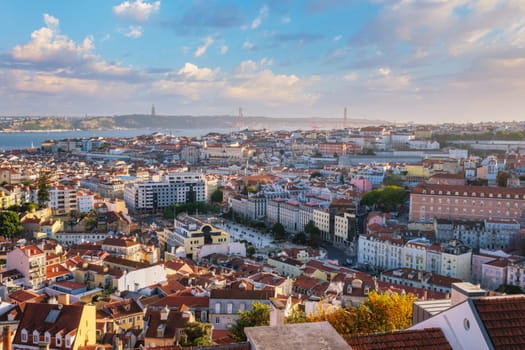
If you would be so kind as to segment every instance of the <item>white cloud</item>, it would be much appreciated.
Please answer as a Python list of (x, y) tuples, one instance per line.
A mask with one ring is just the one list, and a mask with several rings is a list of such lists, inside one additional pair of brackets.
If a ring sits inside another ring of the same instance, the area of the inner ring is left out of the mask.
[(333, 40), (335, 42), (340, 41), (342, 39), (342, 35), (338, 35), (334, 37)]
[(287, 24), (291, 22), (291, 18), (287, 16), (281, 18), (281, 23), (283, 24)]
[(160, 10), (160, 6), (161, 2), (157, 1), (151, 3), (145, 2), (142, 0), (137, 0), (133, 1), (125, 1), (120, 4), (113, 7), (113, 13), (118, 16), (124, 18), (130, 19), (134, 21), (141, 22), (145, 22), (149, 19), (150, 15)]
[(142, 26), (129, 26), (128, 31), (124, 34), (128, 37), (134, 38), (136, 39), (141, 37), (142, 35)]
[(266, 57), (265, 57), (260, 60), (260, 65), (261, 67), (268, 66), (272, 66), (273, 64), (273, 60)]
[(223, 55), (225, 55), (228, 51), (229, 47), (228, 49), (228, 46), (224, 45), (222, 46), (221, 46), (220, 50), (220, 54)]
[(195, 65), (190, 63), (186, 63), (185, 66), (178, 71), (177, 74), (186, 78), (198, 80), (213, 80), (219, 71), (219, 69), (213, 70), (209, 68), (200, 68)]
[(402, 90), (406, 90), (410, 88), (410, 83), (411, 79), (409, 75), (405, 73), (393, 73), (391, 69), (387, 67), (381, 67), (374, 72), (369, 75), (367, 83), (369, 88), (372, 90), (382, 92), (389, 92)]
[(10, 73), (10, 79), (12, 83), (12, 89), (22, 92), (31, 93), (39, 93), (63, 95), (76, 95), (96, 97), (107, 95), (116, 98), (123, 98), (134, 93), (136, 88), (132, 84), (128, 84), (121, 82), (98, 81), (93, 79), (82, 79), (71, 77), (62, 77), (50, 73), (40, 72), (31, 72), (19, 70), (12, 70)]
[(16, 60), (20, 61), (35, 62), (71, 63), (80, 55), (88, 52), (94, 48), (92, 36), (87, 36), (79, 45), (75, 42), (59, 32), (59, 20), (52, 16), (44, 13), (44, 20), (46, 26), (32, 32), (30, 42), (24, 45), (18, 45), (13, 48), (12, 53), (12, 57)]
[(207, 50), (210, 45), (213, 44), (214, 41), (212, 37), (207, 37), (202, 45), (199, 47), (197, 49), (194, 53), (194, 57), (201, 57)]
[(243, 62), (229, 74), (220, 74), (219, 69), (201, 68), (188, 62), (177, 73), (179, 79), (162, 79), (153, 83), (154, 91), (162, 95), (179, 96), (185, 99), (180, 103), (190, 103), (213, 96), (215, 100), (225, 105), (247, 102), (252, 104), (260, 104), (268, 107), (287, 106), (291, 103), (309, 104), (316, 100), (319, 96), (306, 92), (307, 87), (318, 81), (317, 77), (305, 80), (301, 79), (295, 75), (282, 75), (274, 74), (270, 69), (260, 69), (260, 65), (253, 61), (249, 60)]
[(47, 27), (54, 29), (58, 28), (59, 24), (59, 20), (53, 16), (50, 15), (46, 13), (42, 16), (44, 16), (44, 23), (45, 23)]
[(256, 29), (261, 25), (263, 20), (267, 17), (268, 13), (268, 7), (266, 6), (262, 6), (259, 12), (259, 15), (252, 21), (251, 25), (251, 29)]
[(251, 50), (255, 47), (255, 44), (252, 43), (248, 41), (245, 41), (243, 44), (243, 49), (250, 51)]

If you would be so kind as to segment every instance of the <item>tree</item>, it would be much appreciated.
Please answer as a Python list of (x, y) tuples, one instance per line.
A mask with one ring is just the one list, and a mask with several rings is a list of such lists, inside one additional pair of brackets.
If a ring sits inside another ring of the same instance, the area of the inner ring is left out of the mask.
[(398, 210), (408, 197), (408, 192), (403, 188), (399, 186), (390, 185), (392, 186), (387, 186), (381, 189), (376, 189), (369, 192), (364, 195), (361, 200), (361, 205), (365, 205), (369, 206), (373, 208), (378, 208), (385, 211), (389, 211)]
[(523, 294), (523, 292), (522, 288), (518, 286), (502, 284), (495, 290), (498, 292), (504, 293), (507, 294)]
[(511, 175), (507, 172), (500, 171), (497, 176), (496, 179), (496, 183), (501, 187), (505, 187), (507, 186), (507, 182), (511, 177)]
[(234, 323), (230, 329), (230, 332), (235, 341), (246, 341), (246, 336), (244, 332), (244, 327), (265, 326), (269, 325), (270, 317), (270, 308), (268, 305), (258, 302), (254, 302), (252, 305), (252, 309), (242, 312), (238, 312), (239, 319)]
[(385, 293), (378, 293), (372, 290), (364, 303), (354, 310), (355, 323), (352, 329), (352, 333), (368, 333), (383, 332), (401, 329), (406, 329), (412, 325), (412, 304), (416, 300), (415, 296), (409, 294)]
[(292, 237), (292, 243), (297, 244), (306, 244), (308, 241), (306, 234), (303, 232), (299, 232)]
[(256, 252), (256, 251), (255, 247), (251, 246), (248, 246), (246, 250), (246, 253), (248, 257), (252, 258), (253, 256)]
[(315, 171), (311, 173), (310, 178), (311, 179), (318, 177), (322, 177), (322, 176), (321, 172), (317, 171)]
[(385, 176), (383, 180), (383, 185), (388, 186), (392, 185), (399, 186), (403, 186), (404, 180), (404, 178), (400, 175), (393, 174), (389, 174)]
[(50, 200), (49, 185), (50, 180), (50, 176), (49, 172), (45, 171), (40, 173), (40, 176), (37, 183), (37, 188), (38, 192), (37, 193), (38, 203), (41, 207), (45, 207), (49, 201)]
[(0, 214), (0, 235), (7, 238), (11, 238), (17, 236), (23, 230), (23, 226), (20, 224), (20, 220), (18, 214), (12, 211), (2, 211)]
[(216, 189), (211, 195), (211, 202), (214, 203), (222, 203), (224, 195), (222, 190), (218, 189)]
[[(363, 333), (368, 333), (383, 332), (401, 329), (405, 329), (411, 326), (412, 320), (412, 306), (416, 298), (412, 295), (392, 293), (379, 293), (371, 291), (364, 303), (357, 307), (352, 307), (348, 309), (341, 308), (334, 310), (323, 311), (321, 307), (315, 316), (312, 314), (306, 316), (305, 321), (310, 322), (328, 321), (340, 335), (345, 335)], [(301, 315), (293, 315), (287, 321), (290, 323), (303, 321)]]
[(189, 322), (183, 332), (182, 331), (180, 343), (183, 346), (209, 346), (214, 344), (212, 340), (212, 333), (213, 327), (210, 323), (193, 322)]
[(278, 240), (286, 238), (286, 232), (284, 227), (282, 224), (277, 222), (272, 227), (272, 231), (275, 239)]
[(316, 226), (314, 221), (310, 220), (304, 227), (304, 231), (308, 238), (309, 242), (310, 245), (315, 248), (319, 246), (320, 236), (320, 229)]

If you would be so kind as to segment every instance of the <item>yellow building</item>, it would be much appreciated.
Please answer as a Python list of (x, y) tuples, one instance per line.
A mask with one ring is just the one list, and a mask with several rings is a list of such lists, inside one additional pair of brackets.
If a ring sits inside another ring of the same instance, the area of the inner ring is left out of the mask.
[(30, 349), (66, 349), (77, 350), (82, 347), (96, 344), (96, 311), (94, 305), (73, 305), (53, 304), (27, 303), (21, 320), (12, 343), (11, 349), (15, 350)]
[(175, 219), (175, 226), (173, 231), (168, 232), (167, 237), (167, 243), (169, 248), (183, 246), (187, 255), (193, 255), (195, 247), (199, 247), (209, 244), (219, 244), (230, 243), (230, 238), (229, 233), (221, 229), (215, 227), (208, 223), (196, 218), (187, 215), (183, 215)]

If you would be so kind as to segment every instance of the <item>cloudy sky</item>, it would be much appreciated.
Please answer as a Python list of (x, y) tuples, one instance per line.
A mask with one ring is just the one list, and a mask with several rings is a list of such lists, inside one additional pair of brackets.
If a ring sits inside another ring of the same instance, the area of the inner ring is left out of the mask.
[(281, 117), (342, 117), (344, 107), (348, 108), (350, 118), (384, 119), (389, 121), (440, 122), (445, 121), (472, 122), (486, 120), (523, 120), (525, 116), (525, 0), (271, 0), (265, 1), (187, 0), (77, 0), (31, 1), (3, 1), (0, 16), (0, 115), (107, 115), (149, 112), (154, 103), (158, 114), (196, 115), (236, 114), (240, 106), (246, 115)]

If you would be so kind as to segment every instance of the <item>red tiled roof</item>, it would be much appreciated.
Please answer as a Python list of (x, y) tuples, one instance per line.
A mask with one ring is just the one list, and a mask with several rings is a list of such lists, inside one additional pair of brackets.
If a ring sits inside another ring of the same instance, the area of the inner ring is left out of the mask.
[(187, 305), (191, 308), (205, 308), (209, 307), (209, 297), (205, 296), (204, 297), (192, 296), (188, 296), (170, 295), (148, 305), (152, 308), (164, 307), (167, 306), (170, 308), (179, 308), (183, 305)]
[(453, 350), (440, 328), (430, 328), (430, 329), (397, 331), (389, 333), (382, 333), (358, 335), (344, 336), (347, 343), (351, 346), (353, 350), (400, 350), (404, 349), (433, 350)]
[(525, 295), (513, 295), (515, 296), (491, 297), (484, 297), (472, 300), (477, 312), (493, 344), (496, 349), (525, 349)]
[[(49, 332), (52, 336), (51, 343), (51, 348), (61, 348), (56, 346), (56, 334), (60, 333), (64, 335), (69, 334), (76, 335), (77, 330), (81, 327), (80, 322), (83, 311), (83, 306), (79, 305), (64, 305), (35, 303), (27, 303), (24, 312), (14, 339), (12, 344), (23, 345), (28, 345), (21, 342), (21, 329), (27, 330), (28, 334), (32, 335), (34, 330), (38, 330), (42, 339), (45, 332)], [(55, 314), (54, 317), (49, 317), (52, 309)], [(31, 342), (30, 345), (36, 345)]]

